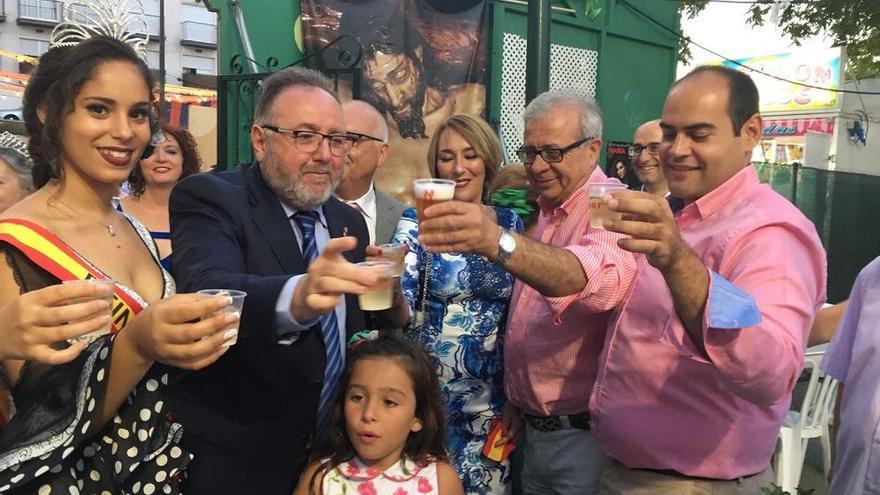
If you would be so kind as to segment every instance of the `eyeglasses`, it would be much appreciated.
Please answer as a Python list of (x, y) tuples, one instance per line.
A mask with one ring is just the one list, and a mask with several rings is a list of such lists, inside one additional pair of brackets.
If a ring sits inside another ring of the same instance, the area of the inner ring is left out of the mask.
[(374, 141), (379, 142), (384, 144), (386, 140), (372, 136), (364, 134), (352, 132), (348, 132), (347, 135), (353, 139), (353, 145), (356, 149), (361, 143), (368, 141)]
[(296, 147), (300, 152), (307, 153), (314, 153), (325, 139), (329, 141), (329, 146), (331, 154), (335, 156), (345, 156), (351, 149), (355, 142), (355, 138), (349, 135), (339, 134), (328, 135), (313, 131), (287, 129), (271, 125), (260, 125), (259, 127), (287, 136), (292, 139)]
[(629, 156), (633, 158), (639, 157), (643, 151), (647, 150), (649, 154), (656, 155), (658, 152), (660, 143), (650, 143), (646, 146), (644, 146), (637, 144), (632, 145), (629, 150)]
[(521, 147), (516, 151), (519, 158), (525, 165), (531, 165), (539, 154), (546, 163), (557, 163), (562, 161), (566, 153), (577, 148), (585, 143), (593, 141), (595, 137), (588, 137), (575, 142), (563, 148), (546, 148), (539, 150), (533, 147), (529, 147), (525, 146)]

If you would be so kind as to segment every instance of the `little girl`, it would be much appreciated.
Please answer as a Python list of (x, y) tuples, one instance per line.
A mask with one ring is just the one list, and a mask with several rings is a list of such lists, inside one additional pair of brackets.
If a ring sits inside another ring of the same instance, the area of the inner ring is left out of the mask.
[(340, 401), (325, 445), (312, 457), (316, 459), (302, 475), (293, 495), (337, 495), (341, 494), (376, 495), (438, 494), (443, 495), (463, 495), (462, 484), (453, 468), (447, 463), (444, 445), (444, 419), (438, 381), (430, 358), (418, 345), (393, 335), (379, 335), (375, 332), (360, 332), (353, 337), (342, 382)]

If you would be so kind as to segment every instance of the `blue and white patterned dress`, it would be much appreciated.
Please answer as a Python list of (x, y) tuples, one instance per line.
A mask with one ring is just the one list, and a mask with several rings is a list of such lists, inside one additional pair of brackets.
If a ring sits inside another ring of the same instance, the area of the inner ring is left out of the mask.
[[(462, 480), (466, 495), (509, 494), (510, 480), (509, 462), (499, 463), (483, 457), (482, 449), (494, 417), (500, 418), (504, 402), (503, 387), (503, 358), (502, 343), (513, 279), (506, 271), (477, 255), (454, 253), (426, 253), (417, 240), (419, 227), (415, 209), (410, 208), (403, 213), (393, 240), (407, 244), (410, 251), (407, 255), (401, 284), (411, 308), (415, 309), (422, 281), (424, 256), (430, 256), (429, 282), (425, 306), (425, 319), (422, 328), (410, 331), (408, 337), (421, 343), (435, 359), (444, 402), (447, 407), (447, 448), (453, 465)], [(522, 221), (511, 209), (496, 208), (499, 225), (522, 233)]]

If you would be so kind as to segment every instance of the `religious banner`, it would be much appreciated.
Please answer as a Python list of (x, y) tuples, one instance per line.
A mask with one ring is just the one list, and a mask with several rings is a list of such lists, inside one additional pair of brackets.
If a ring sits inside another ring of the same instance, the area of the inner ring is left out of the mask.
[[(485, 108), (488, 45), (489, 1), (483, 0), (301, 0), (302, 52), (313, 55), (342, 36), (333, 49), (307, 59), (318, 70), (331, 69), (340, 62), (334, 58), (362, 53), (359, 65), (362, 69), (361, 98), (376, 107), (386, 118), (389, 128), (390, 155), (375, 177), (377, 188), (411, 205), (413, 179), (430, 176), (426, 160), (428, 143), (435, 129), (450, 116), (462, 113), (482, 116)], [(339, 90), (343, 100), (351, 98), (351, 88), (342, 80)], [(354, 48), (348, 45), (356, 41)]]

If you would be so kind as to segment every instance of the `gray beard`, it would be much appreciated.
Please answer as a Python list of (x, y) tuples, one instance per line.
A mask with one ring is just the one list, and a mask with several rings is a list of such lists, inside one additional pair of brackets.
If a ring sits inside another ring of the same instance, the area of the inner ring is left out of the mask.
[(281, 172), (273, 157), (267, 156), (265, 162), (261, 166), (262, 174), (269, 187), (281, 200), (300, 211), (310, 211), (318, 209), (328, 200), (341, 180), (341, 174), (337, 175), (331, 173), (331, 184), (322, 191), (313, 191), (303, 186), (298, 177), (289, 177)]

